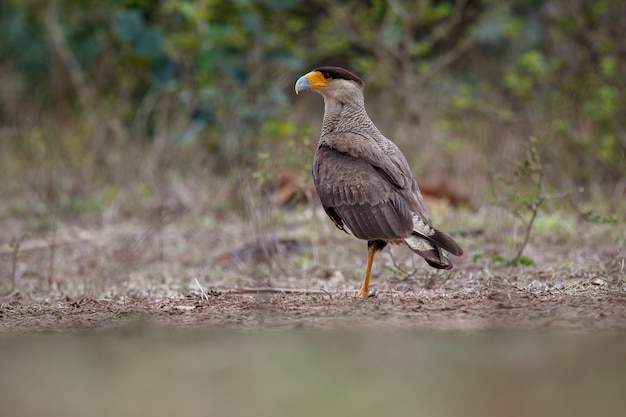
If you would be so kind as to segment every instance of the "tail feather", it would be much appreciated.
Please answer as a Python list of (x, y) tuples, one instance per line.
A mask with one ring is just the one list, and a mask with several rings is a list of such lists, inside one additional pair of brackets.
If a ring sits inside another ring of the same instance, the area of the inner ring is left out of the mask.
[(433, 227), (430, 222), (426, 222), (422, 217), (415, 213), (413, 215), (413, 229), (411, 238), (414, 238), (418, 240), (425, 240), (431, 243), (431, 245), (435, 248), (439, 247), (449, 252), (454, 255), (459, 256), (463, 255), (463, 250), (453, 238)]
[(427, 240), (436, 246), (441, 248), (449, 252), (454, 255), (459, 256), (463, 256), (463, 251), (462, 249), (455, 240), (446, 234), (436, 229), (430, 228), (431, 233), (427, 235), (414, 231), (412, 233), (413, 235)]
[(419, 214), (413, 213), (413, 230), (410, 236), (403, 239), (404, 243), (414, 252), (423, 257), (430, 266), (439, 269), (451, 269), (453, 265), (449, 258), (447, 258), (443, 252), (444, 250), (454, 255), (459, 256), (463, 255), (463, 250), (454, 239), (442, 232), (432, 227), (430, 221), (425, 221)]
[(413, 235), (403, 240), (406, 245), (414, 252), (424, 258), (427, 263), (432, 267), (438, 269), (449, 269), (453, 268), (453, 265), (449, 258), (444, 254), (441, 247), (434, 240), (414, 232)]
[(453, 269), (453, 263), (443, 254), (441, 250), (431, 249), (433, 250), (427, 251), (418, 252), (419, 255), (423, 257), (428, 264), (432, 267), (438, 269)]

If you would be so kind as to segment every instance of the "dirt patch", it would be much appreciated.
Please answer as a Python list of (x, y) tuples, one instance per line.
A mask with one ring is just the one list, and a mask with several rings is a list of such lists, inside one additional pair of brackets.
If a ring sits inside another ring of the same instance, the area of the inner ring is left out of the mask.
[(265, 327), (290, 329), (297, 328), (331, 328), (368, 327), (391, 329), (396, 328), (428, 330), (469, 330), (561, 328), (578, 329), (626, 329), (626, 290), (615, 285), (582, 282), (574, 289), (553, 287), (543, 288), (524, 288), (495, 279), (493, 283), (472, 290), (443, 293), (381, 291), (366, 300), (356, 299), (350, 295), (341, 293), (311, 294), (280, 294), (240, 295), (213, 290), (207, 299), (196, 293), (183, 294), (180, 298), (119, 300), (84, 298), (77, 300), (61, 300), (38, 302), (31, 300), (22, 300), (16, 294), (11, 301), (4, 301), (0, 313), (1, 331), (64, 330), (127, 326), (139, 324), (162, 326), (223, 326), (251, 330)]
[[(496, 268), (489, 253), (498, 253), (503, 247), (501, 231), (459, 238), (468, 255), (455, 261), (456, 268), (448, 273), (429, 270), (404, 247), (393, 247), (377, 256), (370, 299), (354, 299), (363, 272), (365, 252), (364, 243), (334, 230), (324, 217), (300, 212), (300, 216), (271, 227), (272, 234), (252, 233), (250, 223), (230, 221), (209, 222), (193, 213), (156, 231), (151, 224), (130, 223), (108, 228), (101, 232), (71, 233), (71, 227), (60, 227), (57, 237), (70, 236), (65, 244), (58, 240), (53, 253), (49, 239), (41, 239), (20, 253), (15, 270), (12, 253), (6, 249), (0, 258), (2, 276), (13, 276), (18, 285), (0, 294), (0, 332), (8, 333), (53, 330), (74, 330), (142, 325), (183, 327), (214, 326), (251, 330), (262, 328), (366, 328), (462, 331), (557, 328), (584, 330), (626, 329), (626, 288), (623, 253), (616, 249), (590, 245), (590, 241), (536, 238), (526, 251), (536, 262), (535, 266)], [(253, 247), (262, 235), (265, 246)], [(605, 239), (607, 233), (596, 230), (595, 235)], [(276, 235), (283, 239), (272, 245)]]

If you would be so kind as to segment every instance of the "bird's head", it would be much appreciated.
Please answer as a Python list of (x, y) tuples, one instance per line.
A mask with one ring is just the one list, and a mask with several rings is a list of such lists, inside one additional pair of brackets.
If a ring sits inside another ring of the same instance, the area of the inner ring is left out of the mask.
[(301, 91), (310, 89), (318, 92), (325, 97), (334, 96), (339, 96), (345, 94), (350, 94), (363, 91), (364, 83), (359, 77), (347, 70), (342, 68), (326, 66), (320, 67), (304, 75), (297, 80), (295, 87), (296, 95)]

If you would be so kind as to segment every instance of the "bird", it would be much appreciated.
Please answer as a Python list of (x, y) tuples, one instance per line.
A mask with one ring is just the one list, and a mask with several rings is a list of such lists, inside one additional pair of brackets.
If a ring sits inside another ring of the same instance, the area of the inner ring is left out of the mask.
[(369, 298), (369, 284), (375, 255), (390, 243), (404, 244), (425, 260), (427, 264), (436, 269), (450, 269), (454, 266), (444, 251), (457, 256), (463, 256), (463, 249), (453, 238), (435, 228), (406, 158), (395, 143), (383, 135), (371, 120), (365, 108), (364, 89), (365, 85), (362, 79), (344, 68), (323, 65), (298, 78), (295, 85), (296, 94), (310, 89), (323, 95), (325, 107), (320, 137), (315, 153), (311, 170), (315, 187), (324, 210), (337, 228), (367, 242), (367, 260), (364, 278), (357, 298)]

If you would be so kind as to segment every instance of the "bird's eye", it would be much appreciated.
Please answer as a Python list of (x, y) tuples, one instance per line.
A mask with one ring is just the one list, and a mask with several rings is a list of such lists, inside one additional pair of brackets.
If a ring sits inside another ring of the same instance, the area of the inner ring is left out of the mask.
[(330, 73), (328, 72), (324, 72), (323, 75), (325, 79), (330, 79), (331, 77)]

